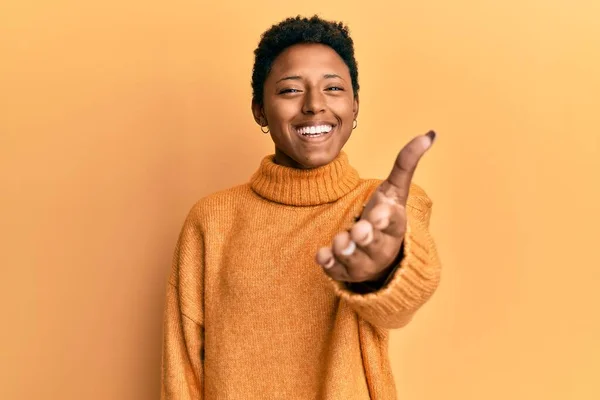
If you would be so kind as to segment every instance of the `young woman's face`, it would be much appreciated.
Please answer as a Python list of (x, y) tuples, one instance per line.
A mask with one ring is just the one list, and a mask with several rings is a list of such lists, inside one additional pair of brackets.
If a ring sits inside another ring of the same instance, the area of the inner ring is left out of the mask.
[(276, 58), (264, 85), (263, 107), (253, 103), (253, 112), (257, 123), (268, 127), (276, 147), (275, 162), (281, 165), (299, 168), (313, 168), (328, 164), (336, 158), (352, 133), (353, 121), (358, 113), (358, 97), (354, 95), (349, 69), (340, 56), (331, 47), (321, 44), (298, 44), (288, 48)]

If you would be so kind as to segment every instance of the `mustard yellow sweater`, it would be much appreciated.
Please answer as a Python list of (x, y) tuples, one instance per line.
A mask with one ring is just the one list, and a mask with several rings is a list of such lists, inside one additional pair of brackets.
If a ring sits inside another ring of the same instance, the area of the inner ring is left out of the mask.
[(417, 185), (412, 185), (407, 207), (408, 227), (403, 249), (404, 257), (386, 287), (371, 293), (361, 294), (326, 276), (314, 260), (318, 247), (328, 246), (336, 233), (349, 227), (380, 181), (361, 179), (350, 165), (343, 151), (333, 162), (320, 168), (301, 170), (274, 164), (272, 155), (265, 157), (250, 182), (203, 198), (193, 206), (180, 232), (166, 295), (161, 399), (192, 399), (381, 400), (397, 399), (388, 356), (389, 329), (403, 327), (433, 293), (439, 283), (440, 267), (435, 246), (428, 232), (431, 201)]

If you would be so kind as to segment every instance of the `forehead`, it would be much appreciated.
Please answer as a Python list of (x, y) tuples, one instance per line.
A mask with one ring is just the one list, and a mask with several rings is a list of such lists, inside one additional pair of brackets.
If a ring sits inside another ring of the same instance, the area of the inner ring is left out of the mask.
[(330, 47), (322, 44), (296, 44), (285, 49), (275, 60), (272, 65), (270, 76), (275, 77), (282, 74), (291, 73), (306, 75), (315, 74), (321, 75), (325, 73), (336, 73), (344, 77), (349, 77), (349, 69), (337, 52)]

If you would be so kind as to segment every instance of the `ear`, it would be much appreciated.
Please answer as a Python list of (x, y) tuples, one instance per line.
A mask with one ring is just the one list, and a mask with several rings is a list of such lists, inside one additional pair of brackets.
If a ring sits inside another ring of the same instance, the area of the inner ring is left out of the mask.
[(357, 93), (356, 96), (354, 98), (353, 105), (353, 109), (354, 119), (357, 119), (359, 110), (359, 96)]
[(267, 126), (268, 124), (267, 120), (264, 114), (264, 110), (263, 106), (257, 103), (253, 102), (252, 101), (251, 108), (252, 112), (255, 120), (258, 125), (262, 127)]

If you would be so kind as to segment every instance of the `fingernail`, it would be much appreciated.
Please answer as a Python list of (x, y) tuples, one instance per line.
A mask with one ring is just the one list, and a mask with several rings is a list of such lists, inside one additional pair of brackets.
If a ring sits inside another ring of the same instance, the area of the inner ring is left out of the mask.
[(369, 245), (372, 242), (373, 238), (373, 233), (370, 229), (361, 241), (360, 244), (363, 246)]
[(347, 247), (341, 251), (341, 254), (345, 256), (349, 256), (353, 254), (356, 248), (356, 243), (355, 245), (354, 241), (350, 241)]
[(323, 268), (328, 269), (330, 269), (335, 263), (335, 259), (332, 257), (327, 263), (327, 264), (323, 266)]
[(436, 136), (436, 135), (435, 131), (431, 130), (425, 135), (428, 136), (430, 139), (432, 145), (435, 140)]

